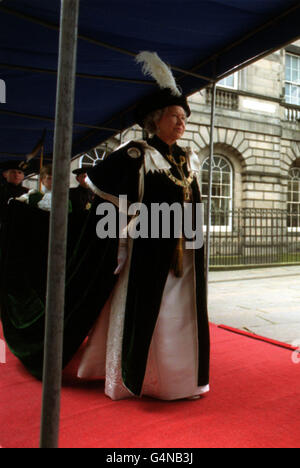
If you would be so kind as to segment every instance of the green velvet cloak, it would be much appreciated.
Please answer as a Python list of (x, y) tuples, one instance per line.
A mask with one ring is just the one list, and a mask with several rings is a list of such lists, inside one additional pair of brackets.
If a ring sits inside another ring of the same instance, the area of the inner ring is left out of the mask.
[[(140, 395), (146, 368), (148, 353), (159, 310), (164, 289), (178, 240), (171, 229), (170, 238), (163, 238), (162, 234), (156, 239), (149, 238), (145, 239), (141, 238), (134, 239), (129, 273), (126, 303), (124, 304), (125, 316), (122, 352), (122, 375), (124, 384), (134, 395)], [(121, 195), (126, 194), (131, 203), (141, 201), (148, 209), (148, 226), (151, 233), (151, 204), (156, 203), (166, 203), (170, 205), (177, 202), (183, 205), (183, 190), (168, 178), (163, 171), (151, 171), (143, 174), (145, 151), (143, 144), (139, 142), (131, 142), (118, 150), (87, 174), (97, 191), (108, 200), (116, 200)], [(199, 346), (198, 379), (198, 386), (206, 386), (209, 382), (209, 368), (210, 346), (204, 267), (204, 247), (194, 250), (194, 262), (195, 299), (197, 311), (198, 339)], [(165, 157), (170, 150), (168, 146), (155, 136), (147, 143)], [(197, 181), (195, 177), (192, 184), (193, 200), (194, 204), (202, 202)], [(179, 146), (175, 145), (172, 149), (173, 155), (178, 158), (185, 153)], [(176, 169), (172, 169), (174, 175), (178, 177)]]
[[(49, 213), (20, 202), (15, 201), (10, 203), (7, 212), (7, 220), (3, 225), (1, 230), (0, 281), (1, 317), (5, 338), (10, 349), (33, 375), (41, 380), (43, 371), (44, 334), (45, 320), (45, 300), (46, 292), (48, 245)], [(95, 229), (96, 221), (95, 209), (75, 216), (69, 214), (69, 223), (65, 307), (63, 362), (63, 366), (67, 365), (82, 343), (96, 320), (116, 281), (113, 271), (116, 266), (117, 239), (102, 240), (97, 238)]]

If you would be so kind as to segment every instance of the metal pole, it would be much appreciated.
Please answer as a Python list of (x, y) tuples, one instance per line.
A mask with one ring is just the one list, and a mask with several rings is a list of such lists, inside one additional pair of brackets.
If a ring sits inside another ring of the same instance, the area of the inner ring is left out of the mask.
[(53, 166), (53, 183), (52, 206), (50, 220), (47, 294), (46, 307), (45, 341), (44, 354), (43, 389), (40, 448), (57, 448), (58, 444), (62, 371), (63, 327), (64, 316), (65, 294), (66, 252), (67, 232), (69, 181), (72, 141), (74, 98), (78, 27), (79, 0), (61, 0), (59, 56), (54, 143)]
[(209, 180), (208, 191), (207, 214), (206, 241), (206, 289), (208, 295), (208, 280), (209, 274), (210, 252), (210, 239), (211, 217), (211, 210), (212, 188), (212, 172), (214, 152), (214, 139), (215, 117), (216, 90), (216, 82), (212, 84), (211, 111), (210, 136), (210, 145), (209, 168)]

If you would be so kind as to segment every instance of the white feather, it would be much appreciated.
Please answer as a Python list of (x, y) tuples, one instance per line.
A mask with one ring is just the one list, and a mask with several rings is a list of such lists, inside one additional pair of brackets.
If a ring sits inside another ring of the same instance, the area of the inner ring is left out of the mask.
[(141, 51), (136, 57), (136, 63), (143, 64), (142, 71), (146, 75), (150, 76), (155, 79), (157, 83), (161, 89), (167, 88), (171, 89), (172, 94), (175, 95), (180, 96), (181, 94), (176, 84), (176, 82), (170, 68), (163, 62), (155, 52)]

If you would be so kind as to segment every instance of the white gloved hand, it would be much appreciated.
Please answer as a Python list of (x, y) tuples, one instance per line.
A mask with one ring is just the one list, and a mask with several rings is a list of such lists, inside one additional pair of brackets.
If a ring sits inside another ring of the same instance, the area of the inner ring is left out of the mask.
[[(29, 197), (31, 194), (38, 193), (38, 191), (34, 189), (30, 189), (32, 190), (28, 190), (30, 191), (26, 193), (15, 199), (15, 200), (29, 204)], [(12, 200), (11, 198), (9, 201)]]
[(128, 255), (128, 251), (127, 240), (124, 242), (123, 238), (122, 241), (119, 241), (118, 255), (117, 258), (118, 263), (117, 267), (114, 272), (115, 275), (119, 274), (122, 270), (127, 260)]

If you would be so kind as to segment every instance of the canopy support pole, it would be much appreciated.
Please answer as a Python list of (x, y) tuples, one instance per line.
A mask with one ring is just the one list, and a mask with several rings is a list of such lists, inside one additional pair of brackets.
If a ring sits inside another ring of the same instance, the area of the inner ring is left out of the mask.
[(64, 320), (65, 290), (66, 256), (68, 210), (70, 163), (71, 159), (75, 81), (77, 45), (79, 4), (79, 0), (61, 0), (59, 55), (56, 104), (56, 113), (54, 138), (52, 207), (50, 219), (49, 240), (48, 274), (46, 308), (45, 341), (44, 354), (43, 387), (40, 448), (58, 448), (62, 367), (63, 334)]
[(216, 82), (212, 83), (211, 104), (211, 110), (210, 133), (210, 144), (209, 167), (209, 180), (208, 189), (207, 212), (206, 239), (206, 283), (207, 297), (208, 295), (208, 281), (209, 275), (210, 253), (210, 241), (211, 219), (211, 208), (212, 202), (211, 204), (212, 196), (212, 174), (214, 151), (214, 140), (215, 118), (216, 91)]

